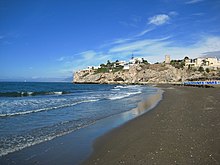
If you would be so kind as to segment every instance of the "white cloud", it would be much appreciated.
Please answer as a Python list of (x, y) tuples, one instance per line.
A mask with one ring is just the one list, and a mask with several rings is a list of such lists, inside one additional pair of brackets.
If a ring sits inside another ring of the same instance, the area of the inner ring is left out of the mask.
[(177, 16), (178, 14), (178, 12), (174, 11), (169, 12), (169, 15), (172, 16)]
[(135, 36), (136, 37), (140, 37), (153, 30), (155, 29), (153, 28), (150, 28), (146, 29)]
[(210, 52), (206, 52), (202, 54), (205, 55), (202, 57), (215, 57), (220, 58), (220, 51), (214, 51)]
[(196, 47), (199, 47), (202, 52), (202, 53), (207, 52), (219, 51), (220, 49), (220, 37), (214, 36), (216, 37), (210, 36), (204, 36), (200, 41), (195, 44)]
[(79, 69), (87, 68), (87, 66), (97, 66), (102, 63), (106, 63), (107, 60), (114, 61), (117, 60), (115, 59), (128, 61), (133, 51), (135, 57), (142, 57), (146, 59), (151, 63), (160, 62), (164, 61), (164, 56), (167, 54), (171, 55), (171, 59), (182, 59), (186, 56), (193, 58), (199, 57), (205, 55), (203, 53), (220, 51), (220, 36), (210, 36), (206, 35), (202, 37), (198, 41), (193, 44), (186, 46), (187, 45), (182, 45), (175, 46), (175, 43), (170, 36), (162, 38), (154, 39), (141, 39), (134, 41), (129, 41), (126, 43), (120, 43), (112, 46), (108, 49), (104, 51), (100, 51), (90, 50), (73, 55), (74, 56), (65, 57), (61, 64), (63, 64), (61, 68), (60, 73), (67, 76), (74, 71), (81, 70)]
[(121, 39), (117, 39), (111, 43), (111, 45), (118, 44), (126, 43), (127, 42), (133, 40), (130, 38), (119, 38)]
[(204, 1), (205, 0), (192, 0), (185, 2), (185, 4), (193, 4)]
[[(104, 62), (112, 58), (107, 55), (97, 51), (97, 52), (93, 50), (89, 50), (87, 51), (86, 51), (69, 56), (63, 57), (63, 61), (61, 61), (61, 65), (62, 65), (60, 70), (59, 71), (62, 75), (66, 75), (66, 76), (71, 75), (69, 74), (74, 72), (72, 71), (76, 71), (81, 69), (86, 68), (89, 66), (97, 66)], [(77, 55), (77, 59), (76, 57)]]
[(97, 54), (95, 51), (91, 50), (83, 52), (80, 54), (84, 57), (82, 58), (87, 61), (88, 60), (90, 60), (94, 58)]
[(104, 44), (99, 47), (100, 49), (104, 47), (112, 47), (112, 46), (126, 43), (134, 41), (140, 39), (140, 37), (141, 37), (150, 32), (154, 30), (156, 28), (151, 27), (149, 28), (148, 28), (138, 33), (139, 34), (134, 35), (129, 38), (121, 38), (113, 40), (113, 41), (106, 44)]
[(65, 57), (61, 56), (63, 57), (61, 57), (56, 60), (60, 62), (64, 61)]
[[(220, 37), (206, 36), (202, 38), (197, 42), (195, 44), (188, 46), (171, 46), (173, 45), (171, 41), (167, 42), (168, 41), (160, 41), (152, 45), (145, 47), (141, 49), (137, 53), (141, 55), (141, 56), (145, 56), (150, 62), (163, 61), (164, 59), (164, 55), (166, 54), (170, 54), (172, 59), (182, 59), (185, 57), (183, 56), (188, 56), (192, 58), (195, 58), (200, 56), (204, 54), (204, 52), (207, 52), (220, 51)], [(151, 56), (146, 56), (146, 53), (150, 55)]]
[(150, 44), (152, 44), (152, 42), (148, 40), (140, 40), (142, 41), (137, 41), (121, 45), (118, 45), (114, 47), (109, 50), (109, 53), (120, 52), (127, 51), (131, 51), (131, 52), (141, 48), (142, 47), (146, 46)]
[(161, 25), (162, 25), (166, 23), (170, 20), (170, 17), (168, 15), (164, 14), (158, 14), (160, 15), (156, 15), (154, 16), (149, 18), (148, 20), (148, 24), (158, 25), (156, 26)]
[(132, 36), (129, 38), (121, 38), (113, 40), (113, 41), (106, 44), (101, 45), (99, 48), (108, 47), (120, 44), (127, 43), (133, 41), (138, 40), (138, 38), (139, 38), (150, 32), (154, 30), (156, 28), (151, 28), (153, 27), (146, 29), (142, 31), (137, 34)]
[[(164, 54), (170, 54), (172, 59), (182, 59), (186, 56), (189, 56), (191, 58), (195, 58), (204, 55), (205, 52), (209, 52), (220, 51), (220, 36), (214, 36), (204, 35), (198, 41), (193, 44), (186, 46), (185, 44), (176, 46), (175, 43), (176, 41), (171, 38), (176, 36), (169, 36), (161, 38), (153, 39), (147, 38), (145, 34), (149, 33), (158, 27), (149, 25), (148, 25), (146, 29), (135, 35), (131, 36), (127, 38), (120, 38), (112, 41), (99, 48), (99, 51), (94, 50), (90, 50), (78, 53), (71, 56), (64, 56), (59, 58), (58, 61), (61, 61), (62, 67), (60, 71), (64, 74), (69, 75), (72, 71), (76, 71), (80, 69), (87, 68), (87, 66), (96, 66), (102, 63), (106, 63), (107, 60), (114, 61), (117, 59), (120, 60), (128, 60), (133, 52), (136, 57), (143, 57), (147, 59), (151, 63), (164, 61)], [(158, 25), (162, 25), (168, 22), (174, 16), (178, 15), (178, 12), (172, 11), (167, 14), (162, 14), (156, 15), (148, 19), (148, 24)]]
[(112, 47), (109, 51), (109, 53), (124, 52), (124, 51), (129, 52), (137, 51), (143, 48), (156, 43), (160, 41), (163, 41), (168, 39), (170, 37), (164, 37), (166, 38), (154, 39), (149, 39), (134, 41), (129, 43), (117, 45), (118, 46)]
[[(204, 55), (205, 52), (218, 51), (220, 51), (220, 37), (215, 39), (211, 37), (206, 40), (205, 40), (198, 42), (191, 46), (186, 47), (184, 46), (172, 46), (172, 42), (164, 40), (152, 41), (153, 44), (150, 44), (150, 41), (139, 41), (139, 44), (135, 42), (130, 43), (130, 47), (129, 47), (122, 49), (118, 52), (111, 52), (110, 50), (117, 50), (115, 49), (110, 49), (109, 51), (104, 54), (100, 52), (95, 52), (97, 53), (93, 55), (93, 58), (87, 58), (87, 56), (83, 56), (79, 59), (66, 62), (63, 68), (61, 68), (60, 73), (65, 76), (68, 76), (75, 71), (83, 69), (88, 67), (89, 66), (97, 66), (101, 64), (102, 63), (106, 63), (107, 60), (114, 61), (117, 59), (122, 60), (128, 60), (133, 52), (135, 57), (142, 57), (146, 59), (151, 63), (160, 62), (164, 61), (164, 56), (167, 54), (171, 55), (172, 60), (173, 59), (182, 59), (186, 56), (189, 56), (191, 58), (195, 58)], [(212, 41), (216, 43), (216, 45), (213, 45)]]
[(111, 48), (107, 54), (111, 54), (107, 57), (112, 59), (113, 55), (119, 55), (124, 58), (127, 59), (129, 58), (132, 52), (133, 52), (136, 57), (143, 57), (147, 59), (151, 63), (164, 61), (164, 55), (166, 54), (170, 54), (172, 59), (182, 59), (186, 56), (188, 56), (191, 58), (195, 58), (201, 56), (206, 52), (220, 51), (220, 36), (218, 37), (209, 36), (205, 36), (201, 38), (200, 39), (200, 40), (195, 43), (188, 46), (182, 45), (184, 46), (174, 46), (174, 42), (172, 41), (172, 37), (165, 37), (165, 38), (142, 40), (130, 42), (126, 44), (120, 44)]

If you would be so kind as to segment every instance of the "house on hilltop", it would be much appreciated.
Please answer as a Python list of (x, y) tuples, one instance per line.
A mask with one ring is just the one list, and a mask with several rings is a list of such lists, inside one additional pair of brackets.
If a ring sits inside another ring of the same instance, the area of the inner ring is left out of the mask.
[(219, 60), (215, 57), (198, 58), (194, 59), (190, 59), (187, 57), (184, 59), (185, 63), (185, 67), (197, 67), (195, 68), (201, 67), (205, 68), (216, 69), (220, 68), (220, 60)]
[(129, 61), (128, 63), (125, 63), (123, 68), (124, 70), (128, 70), (130, 67), (131, 66), (135, 65), (136, 64), (140, 64), (146, 62), (148, 62), (143, 58), (139, 58), (141, 57), (135, 58), (132, 56), (132, 57)]

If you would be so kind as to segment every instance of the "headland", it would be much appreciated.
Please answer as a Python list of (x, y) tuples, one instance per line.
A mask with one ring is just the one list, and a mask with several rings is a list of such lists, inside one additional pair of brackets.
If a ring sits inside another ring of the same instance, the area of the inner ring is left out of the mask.
[(100, 66), (95, 66), (80, 70), (74, 73), (74, 83), (83, 83), (106, 84), (183, 84), (190, 81), (219, 81), (220, 85), (220, 61), (216, 58), (211, 58), (203, 59), (199, 58), (191, 60), (187, 57), (182, 60), (170, 60), (170, 56), (166, 56), (165, 61), (161, 63), (149, 64), (146, 59), (140, 58), (132, 58), (129, 62), (119, 61), (111, 62), (109, 61), (105, 64), (100, 64)]

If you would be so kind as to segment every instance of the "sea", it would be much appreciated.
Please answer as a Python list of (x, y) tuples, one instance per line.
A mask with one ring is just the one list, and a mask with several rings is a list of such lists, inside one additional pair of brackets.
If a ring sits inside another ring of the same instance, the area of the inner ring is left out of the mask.
[[(58, 83), (24, 82), (1, 82), (0, 85), (0, 157), (31, 146), (71, 133), (94, 124), (99, 121), (115, 115), (130, 111), (135, 108), (137, 108), (140, 102), (147, 99), (158, 92), (158, 88), (149, 86), (133, 85), (122, 85), (88, 84)], [(142, 111), (138, 111), (138, 114), (143, 113)]]

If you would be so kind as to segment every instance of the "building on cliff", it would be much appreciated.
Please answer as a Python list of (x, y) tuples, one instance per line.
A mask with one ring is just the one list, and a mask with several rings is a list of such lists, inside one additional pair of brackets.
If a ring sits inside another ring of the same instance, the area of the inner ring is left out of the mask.
[(171, 61), (170, 56), (171, 55), (165, 55), (165, 64), (170, 64)]
[(126, 63), (125, 61), (116, 61), (113, 66), (113, 67), (117, 67), (122, 66), (123, 68)]
[(144, 59), (142, 58), (131, 58), (133, 59), (129, 60), (129, 64), (133, 65), (134, 64), (138, 64), (143, 63)]
[(215, 70), (220, 68), (220, 60), (219, 60), (215, 57), (208, 57), (206, 58), (201, 58), (191, 59), (187, 58), (183, 59), (185, 60), (185, 67), (193, 67), (197, 68), (200, 67), (212, 69), (216, 69)]
[(123, 69), (124, 70), (129, 70), (130, 66), (132, 66), (136, 64), (140, 64), (144, 62), (145, 61), (144, 58), (134, 58), (132, 55), (132, 57), (129, 61), (129, 62), (124, 64)]

